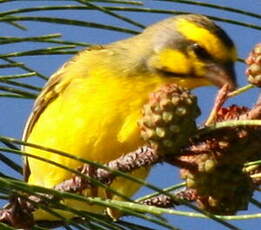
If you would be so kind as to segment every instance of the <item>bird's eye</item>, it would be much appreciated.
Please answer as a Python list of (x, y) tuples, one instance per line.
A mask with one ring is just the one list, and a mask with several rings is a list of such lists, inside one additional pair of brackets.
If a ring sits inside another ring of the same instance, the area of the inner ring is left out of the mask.
[(208, 58), (209, 56), (208, 52), (205, 50), (207, 49), (205, 49), (197, 43), (193, 43), (192, 45), (192, 49), (194, 52), (198, 57), (203, 59), (204, 58)]

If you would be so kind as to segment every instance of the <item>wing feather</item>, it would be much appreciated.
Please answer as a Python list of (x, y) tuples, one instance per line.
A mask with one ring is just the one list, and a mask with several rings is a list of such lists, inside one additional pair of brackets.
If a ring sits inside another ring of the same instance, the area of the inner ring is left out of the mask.
[[(71, 64), (74, 61), (72, 60), (63, 65), (57, 72), (52, 75), (44, 87), (42, 91), (35, 101), (32, 111), (26, 123), (23, 134), (22, 139), (24, 141), (26, 141), (31, 133), (34, 126), (42, 113), (45, 109), (52, 101), (56, 99), (59, 94), (66, 88), (69, 83), (67, 81), (67, 84), (62, 84), (62, 79), (65, 72), (67, 66)], [(23, 170), (24, 180), (27, 181), (30, 174), (30, 168), (28, 162), (27, 157), (24, 157), (24, 166)], [(21, 150), (24, 151), (25, 146), (22, 146)]]
[[(64, 64), (57, 72), (52, 75), (44, 87), (42, 91), (35, 101), (32, 111), (26, 123), (23, 134), (22, 140), (25, 141), (27, 140), (29, 136), (33, 129), (33, 128), (40, 116), (50, 103), (58, 97), (60, 93), (66, 89), (66, 88), (70, 83), (71, 77), (70, 79), (65, 81), (64, 78), (67, 72), (67, 68), (77, 61), (77, 58), (80, 57), (83, 52), (94, 50), (101, 50), (105, 49), (105, 47), (100, 45), (96, 45), (91, 47), (90, 47), (80, 52), (69, 61)], [(28, 162), (27, 157), (24, 157), (24, 171), (23, 169), (24, 177), (25, 181), (27, 181), (30, 174), (30, 168)], [(20, 149), (24, 150), (25, 145)]]

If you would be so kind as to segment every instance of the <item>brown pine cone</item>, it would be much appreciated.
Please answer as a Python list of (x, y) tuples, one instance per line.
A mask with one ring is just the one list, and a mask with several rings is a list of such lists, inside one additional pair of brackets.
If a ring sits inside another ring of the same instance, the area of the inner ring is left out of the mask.
[(246, 60), (246, 65), (247, 63), (248, 67), (246, 70), (246, 74), (249, 82), (250, 83), (256, 86), (261, 87), (261, 43), (260, 43), (256, 45), (256, 46), (251, 52)]
[(217, 167), (209, 173), (193, 173), (188, 170), (181, 170), (181, 175), (185, 176), (188, 188), (194, 190), (195, 201), (199, 207), (212, 213), (223, 215), (230, 215), (234, 214), (239, 210), (244, 210), (247, 208), (249, 200), (251, 197), (254, 191), (252, 182), (248, 175), (242, 172), (241, 168), (236, 166), (234, 167), (232, 166), (228, 167), (226, 165)]
[(197, 102), (196, 96), (192, 95), (190, 91), (175, 84), (168, 84), (158, 90), (150, 95), (148, 103), (144, 107), (142, 112), (143, 116), (139, 123), (142, 138), (152, 147), (156, 149), (159, 154), (166, 154), (177, 153), (179, 149), (187, 143), (189, 138), (194, 134), (197, 129), (195, 119), (199, 116), (200, 112)]
[[(188, 189), (193, 189), (198, 206), (205, 210), (209, 211), (216, 214), (230, 215), (236, 213), (236, 211), (246, 209), (250, 198), (256, 186), (254, 180), (249, 176), (250, 172), (243, 170), (244, 164), (255, 157), (260, 156), (260, 147), (261, 129), (258, 127), (237, 127), (235, 128), (227, 128), (219, 129), (191, 139), (189, 147), (183, 149), (182, 153), (176, 156), (173, 163), (181, 168), (180, 172), (182, 178), (186, 181)], [(245, 107), (239, 107), (234, 105), (227, 108), (222, 108), (218, 113), (216, 119), (219, 122), (227, 120), (237, 120), (247, 116), (249, 109)]]

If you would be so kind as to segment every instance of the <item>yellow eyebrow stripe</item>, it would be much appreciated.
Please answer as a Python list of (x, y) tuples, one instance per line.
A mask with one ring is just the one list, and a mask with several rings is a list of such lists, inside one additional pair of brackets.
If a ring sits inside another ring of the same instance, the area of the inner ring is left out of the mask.
[(206, 49), (212, 56), (219, 60), (228, 61), (235, 61), (237, 56), (236, 51), (234, 47), (228, 48), (230, 47), (225, 46), (219, 38), (208, 30), (192, 22), (190, 22), (184, 19), (179, 19), (176, 23), (177, 26), (177, 30), (186, 38), (190, 40), (192, 40), (196, 42)]

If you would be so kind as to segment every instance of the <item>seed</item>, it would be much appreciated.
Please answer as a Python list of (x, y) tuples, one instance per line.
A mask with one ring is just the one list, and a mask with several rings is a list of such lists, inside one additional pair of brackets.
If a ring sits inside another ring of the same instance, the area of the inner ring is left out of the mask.
[(158, 127), (156, 129), (156, 135), (161, 138), (165, 137), (166, 133), (164, 128)]
[(209, 161), (208, 159), (205, 163), (205, 166), (204, 167), (206, 172), (214, 171), (212, 170), (215, 168), (216, 164), (217, 163), (213, 160), (209, 159)]
[(179, 116), (184, 116), (187, 112), (186, 108), (182, 107), (178, 107), (176, 110), (176, 114)]
[(187, 187), (192, 188), (196, 186), (196, 184), (195, 180), (188, 178), (186, 181)]
[(169, 112), (163, 112), (163, 113), (162, 117), (165, 122), (171, 121), (173, 117), (173, 114)]
[(177, 104), (179, 103), (180, 99), (177, 97), (173, 97), (171, 100), (172, 104), (176, 105)]
[(191, 98), (186, 98), (185, 101), (188, 105), (191, 105), (193, 102)]

